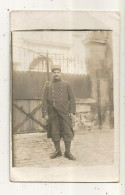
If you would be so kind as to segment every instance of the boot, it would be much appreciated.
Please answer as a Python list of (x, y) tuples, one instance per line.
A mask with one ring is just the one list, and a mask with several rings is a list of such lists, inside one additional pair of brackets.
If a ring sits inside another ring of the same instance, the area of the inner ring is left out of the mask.
[(65, 153), (64, 154), (65, 158), (68, 158), (70, 160), (76, 160), (76, 158), (70, 153), (71, 141), (67, 141), (69, 142), (65, 142)]
[(56, 151), (50, 156), (51, 159), (58, 158), (56, 157), (61, 157), (62, 155), (60, 148), (60, 141), (55, 141), (54, 143)]

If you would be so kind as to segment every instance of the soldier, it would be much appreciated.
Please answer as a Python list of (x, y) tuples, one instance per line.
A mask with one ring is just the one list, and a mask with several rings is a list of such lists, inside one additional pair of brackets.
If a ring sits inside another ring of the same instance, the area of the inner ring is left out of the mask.
[(56, 65), (51, 67), (53, 80), (50, 82), (46, 81), (43, 92), (42, 105), (42, 113), (45, 120), (47, 120), (48, 125), (46, 126), (47, 132), (47, 136), (48, 138), (52, 138), (52, 140), (54, 143), (56, 151), (49, 157), (52, 159), (62, 156), (62, 153), (60, 149), (60, 142), (61, 138), (63, 138), (65, 145), (65, 152), (64, 156), (70, 160), (75, 160), (75, 157), (70, 153), (71, 142), (74, 136), (74, 134), (72, 124), (72, 120), (75, 114), (76, 110), (75, 101), (70, 84), (68, 82), (61, 79), (61, 75), (62, 75), (61, 71), (61, 67)]

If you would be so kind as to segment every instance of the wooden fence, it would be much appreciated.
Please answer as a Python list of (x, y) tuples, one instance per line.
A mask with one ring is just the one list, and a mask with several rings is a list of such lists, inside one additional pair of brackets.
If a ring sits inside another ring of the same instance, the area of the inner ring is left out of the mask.
[[(47, 73), (43, 72), (29, 72), (31, 71), (23, 72), (16, 71), (14, 72), (13, 73), (13, 99), (15, 100), (23, 99), (21, 100), (30, 99), (41, 99), (42, 97), (42, 95), (43, 87), (47, 79)], [(69, 81), (71, 84), (75, 98), (89, 98), (91, 95), (91, 81), (89, 76), (87, 75), (78, 75), (72, 74), (74, 75), (67, 74), (63, 74), (63, 79)]]

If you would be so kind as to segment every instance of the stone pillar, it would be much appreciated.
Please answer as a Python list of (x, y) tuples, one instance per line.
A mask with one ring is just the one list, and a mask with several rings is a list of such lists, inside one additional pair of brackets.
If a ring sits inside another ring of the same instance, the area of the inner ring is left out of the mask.
[(99, 31), (100, 32), (94, 31), (90, 31), (87, 36), (84, 40), (83, 42), (86, 47), (86, 56), (87, 72), (90, 76), (92, 80), (92, 98), (97, 99), (97, 71), (100, 73), (104, 65), (105, 60), (106, 46), (106, 41), (105, 37), (103, 33)]
[[(106, 113), (110, 111), (109, 104), (110, 106), (109, 95), (109, 72), (112, 72), (112, 66), (109, 66), (108, 68), (108, 62), (111, 61), (112, 55), (108, 56), (107, 39), (108, 41), (109, 32), (107, 31), (89, 31), (85, 39), (83, 41), (84, 46), (85, 44), (86, 50), (86, 58), (87, 72), (90, 76), (92, 84), (92, 92), (91, 97), (96, 100), (97, 104), (97, 109), (99, 124), (99, 128), (101, 128), (102, 124), (103, 122), (104, 124), (105, 117), (108, 122), (107, 117)], [(110, 124), (107, 125), (110, 126)]]

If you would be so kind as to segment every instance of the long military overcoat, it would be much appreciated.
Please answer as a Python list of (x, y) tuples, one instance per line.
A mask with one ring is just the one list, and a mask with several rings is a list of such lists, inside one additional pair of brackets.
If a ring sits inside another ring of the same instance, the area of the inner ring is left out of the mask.
[(73, 132), (72, 122), (71, 121), (69, 117), (69, 113), (71, 113), (75, 114), (76, 110), (75, 99), (69, 82), (63, 80), (55, 81), (54, 80), (50, 82), (46, 82), (43, 90), (42, 105), (42, 114), (44, 118), (47, 114), (49, 117), (48, 123), (46, 127), (47, 131), (47, 137), (50, 138), (51, 138), (51, 122), (56, 116), (58, 114), (64, 119), (66, 123), (68, 123), (70, 127), (72, 132)]

